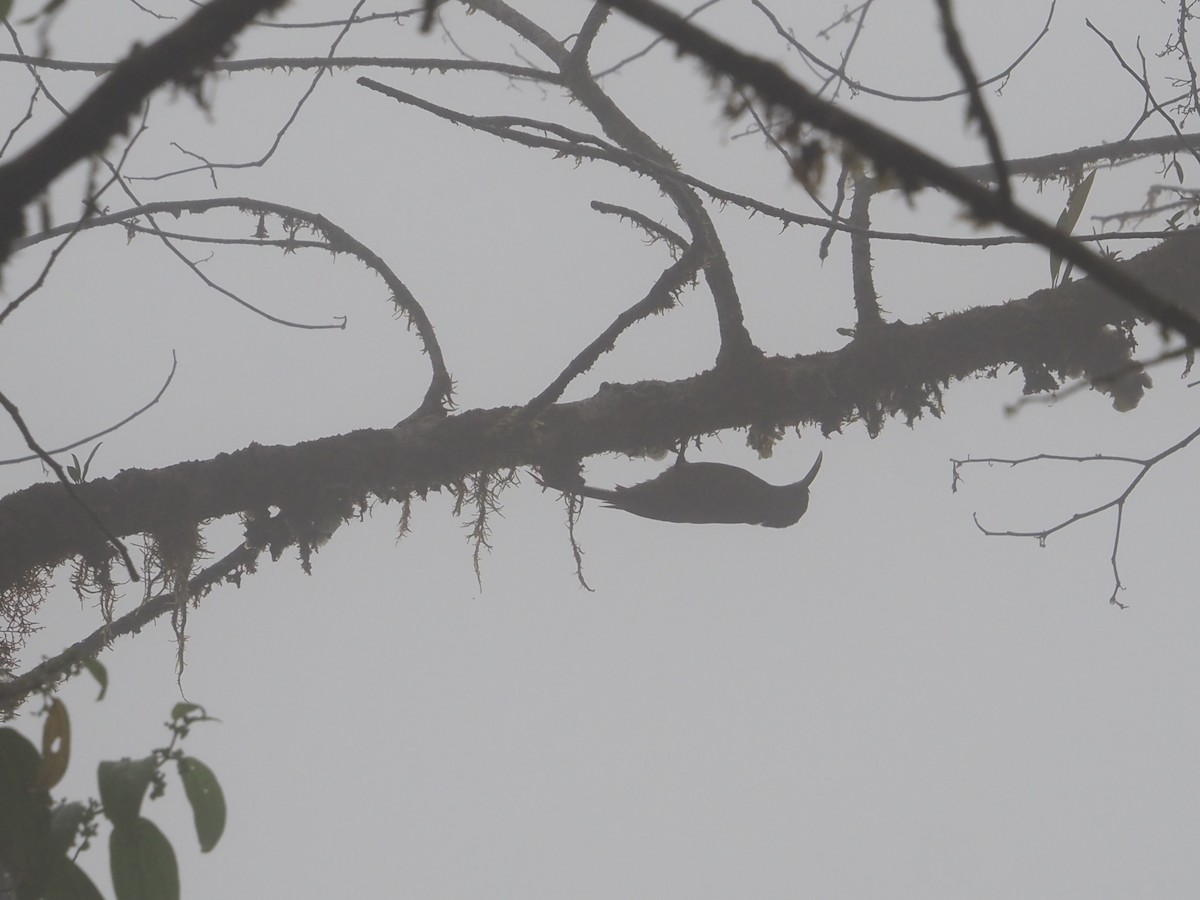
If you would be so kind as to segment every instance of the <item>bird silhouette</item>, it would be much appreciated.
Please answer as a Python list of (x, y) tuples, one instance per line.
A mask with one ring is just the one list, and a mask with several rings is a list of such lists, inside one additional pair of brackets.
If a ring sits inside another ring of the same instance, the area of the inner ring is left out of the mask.
[(654, 478), (631, 486), (618, 486), (613, 489), (596, 488), (582, 483), (565, 487), (550, 485), (564, 491), (599, 500), (606, 505), (643, 517), (668, 522), (703, 524), (750, 524), (781, 529), (795, 524), (807, 511), (809, 500), (809, 488), (818, 473), (824, 455), (820, 453), (807, 475), (799, 481), (789, 485), (773, 485), (740, 468), (728, 464), (687, 461), (681, 453), (674, 464)]

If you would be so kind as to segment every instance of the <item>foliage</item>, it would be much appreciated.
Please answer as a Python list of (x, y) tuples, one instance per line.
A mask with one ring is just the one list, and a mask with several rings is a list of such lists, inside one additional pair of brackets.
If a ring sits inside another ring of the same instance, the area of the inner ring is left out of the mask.
[[(200, 705), (182, 702), (175, 705), (166, 726), (172, 735), (169, 743), (143, 757), (100, 762), (97, 775), (100, 800), (54, 800), (50, 792), (66, 773), (71, 753), (71, 730), (66, 706), (59, 698), (46, 695), (41, 751), (14, 727), (0, 728), (0, 891), (6, 882), (19, 900), (91, 900), (103, 896), (76, 861), (99, 834), (101, 815), (109, 822), (109, 867), (117, 900), (176, 900), (180, 895), (179, 872), (172, 844), (151, 820), (142, 815), (143, 800), (160, 798), (166, 790), (166, 770), (173, 764), (190, 805), (201, 850), (208, 853), (218, 843), (225, 827), (226, 807), (221, 787), (210, 768), (178, 747), (195, 723), (212, 720)], [(93, 661), (88, 669), (103, 674), (103, 668)], [(102, 697), (108, 679), (101, 677)]]

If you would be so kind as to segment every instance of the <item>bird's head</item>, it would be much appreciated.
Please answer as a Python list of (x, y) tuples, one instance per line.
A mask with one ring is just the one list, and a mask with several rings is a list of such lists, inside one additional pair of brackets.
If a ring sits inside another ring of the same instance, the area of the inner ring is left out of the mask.
[(807, 510), (809, 502), (809, 489), (819, 470), (823, 459), (823, 453), (819, 453), (817, 458), (810, 470), (803, 479), (791, 485), (773, 486), (771, 500), (760, 524), (766, 527), (781, 528), (796, 524)]

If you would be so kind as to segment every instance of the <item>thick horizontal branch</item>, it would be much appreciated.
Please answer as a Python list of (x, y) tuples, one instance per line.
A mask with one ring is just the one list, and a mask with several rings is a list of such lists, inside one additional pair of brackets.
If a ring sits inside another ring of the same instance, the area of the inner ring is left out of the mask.
[[(602, 452), (634, 452), (667, 447), (682, 437), (728, 429), (819, 425), (826, 434), (859, 419), (871, 426), (889, 415), (915, 417), (937, 405), (944, 385), (1010, 364), (1024, 369), (1028, 391), (1054, 388), (1053, 373), (1103, 378), (1128, 363), (1131, 340), (1112, 325), (1129, 323), (1130, 309), (1090, 279), (993, 307), (980, 307), (913, 325), (896, 324), (874, 328), (839, 350), (807, 356), (762, 358), (756, 365), (714, 369), (680, 381), (606, 385), (590, 399), (552, 405), (531, 422), (517, 406), (469, 411), (444, 418), (423, 418), (389, 430), (365, 430), (288, 446), (259, 446), (151, 471), (131, 470), (80, 486), (81, 495), (117, 535), (160, 531), (249, 510), (310, 508), (315, 504), (357, 500), (372, 494), (387, 499), (423, 494), (478, 472), (579, 458)], [(79, 555), (105, 556), (102, 540), (59, 485), (44, 482), (0, 499), (0, 590), (19, 582), (22, 573)], [(1200, 283), (1198, 237), (1186, 233), (1123, 264), (1132, 277), (1147, 278), (1163, 295), (1195, 305), (1195, 284)], [(1135, 403), (1144, 384), (1136, 378), (1110, 390), (1124, 390), (1124, 404)]]

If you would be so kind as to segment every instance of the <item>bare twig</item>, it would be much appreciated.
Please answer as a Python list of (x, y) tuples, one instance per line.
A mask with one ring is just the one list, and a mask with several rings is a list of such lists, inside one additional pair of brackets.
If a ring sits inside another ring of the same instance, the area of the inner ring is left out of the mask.
[(674, 251), (682, 251), (687, 248), (688, 242), (683, 236), (659, 222), (655, 222), (643, 214), (628, 207), (593, 200), (591, 207), (598, 212), (616, 215), (628, 219), (648, 234), (651, 241), (663, 240), (670, 244), (674, 255)]
[[(641, 49), (621, 59), (606, 68), (593, 73), (593, 77), (599, 80), (617, 72), (631, 63), (647, 55), (666, 39), (661, 35), (657, 35)], [(685, 15), (690, 20), (706, 9), (717, 4), (723, 0), (705, 0)]]
[[(126, 424), (140, 416), (158, 403), (172, 382), (177, 366), (176, 352), (172, 350), (172, 366), (165, 381), (156, 394), (147, 404), (130, 414), (118, 422), (100, 431), (74, 441), (61, 447), (46, 451), (51, 456), (68, 451), (118, 430)], [(39, 455), (35, 454), (9, 459), (0, 459), (0, 466), (16, 464), (38, 459)]]
[(693, 245), (672, 265), (661, 274), (645, 297), (623, 312), (599, 335), (583, 349), (550, 385), (526, 404), (522, 411), (523, 416), (535, 416), (559, 399), (572, 380), (588, 370), (602, 354), (612, 349), (618, 336), (638, 321), (652, 315), (664, 312), (675, 304), (675, 298), (688, 282), (694, 279), (703, 262), (703, 252)]
[[(314, 93), (319, 83), (328, 72), (327, 68), (322, 67), (318, 69), (307, 87), (295, 104), (284, 123), (277, 131), (271, 144), (258, 159), (239, 162), (215, 162), (204, 160), (201, 165), (174, 170), (155, 177), (160, 178), (167, 178), (196, 171), (208, 171), (215, 181), (215, 171), (221, 169), (237, 169), (262, 167), (274, 156), (287, 133), (299, 117), (301, 111)], [(332, 61), (338, 47), (356, 20), (357, 14), (367, 0), (359, 0), (331, 44), (326, 57)], [(198, 154), (183, 151), (194, 157), (201, 158)]]
[[(1138, 83), (1142, 90), (1148, 107), (1163, 118), (1178, 138), (1186, 145), (1183, 132), (1173, 118), (1155, 98), (1144, 70), (1142, 74), (1137, 73), (1125, 60), (1113, 41), (1106, 36), (1089, 20), (1085, 20), (1087, 27), (1093, 31), (1107, 45), (1122, 67)], [(1188, 147), (1194, 159), (1200, 162), (1200, 151), (1193, 147)], [(1145, 67), (1145, 61), (1143, 57), (1143, 71)]]
[(1165, 459), (1184, 449), (1200, 435), (1200, 427), (1156, 455), (1145, 459), (1119, 456), (1097, 455), (1085, 457), (1053, 454), (1038, 454), (1016, 459), (988, 458), (973, 458), (953, 461), (953, 490), (957, 489), (961, 468), (971, 464), (993, 464), (1014, 467), (1032, 462), (1047, 461), (1084, 463), (1095, 462), (1123, 462), (1139, 467), (1137, 473), (1117, 496), (1092, 508), (1076, 513), (1052, 525), (1032, 531), (1002, 530), (989, 529), (981, 524), (976, 513), (973, 517), (977, 528), (986, 535), (1035, 539), (1043, 546), (1051, 535), (1110, 509), (1116, 509), (1116, 518), (1111, 563), (1114, 580), (1114, 588), (1108, 602), (1123, 609), (1125, 605), (1117, 600), (1118, 592), (1123, 589), (1118, 570), (1117, 560), (1124, 508), (1127, 501), (1152, 468)]
[[(806, 62), (832, 76), (836, 76), (855, 92), (899, 102), (939, 102), (963, 96), (965, 88), (932, 95), (908, 95), (889, 92), (850, 78), (842, 70), (844, 66), (836, 67), (825, 61), (807, 47), (796, 40), (794, 36), (760, 0), (752, 0), (753, 5), (760, 9), (782, 37), (798, 51)], [(979, 82), (981, 88), (995, 83), (1005, 81), (1049, 33), (1055, 10), (1056, 0), (1051, 0), (1047, 18), (1041, 30), (1016, 58), (1001, 71)]]

